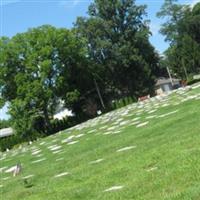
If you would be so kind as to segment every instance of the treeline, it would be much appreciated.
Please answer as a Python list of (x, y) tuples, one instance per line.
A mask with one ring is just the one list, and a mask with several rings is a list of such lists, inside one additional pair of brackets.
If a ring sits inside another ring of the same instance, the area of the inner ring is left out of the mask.
[(165, 51), (165, 57), (163, 60), (164, 65), (169, 66), (173, 74), (186, 80), (190, 80), (194, 74), (200, 74), (200, 3), (198, 3), (192, 7), (191, 5), (182, 5), (177, 3), (177, 0), (166, 0), (162, 7), (159, 13), (157, 13), (158, 17), (164, 18), (168, 19), (163, 24), (161, 28), (161, 32), (169, 43), (170, 44), (169, 48)]
[[(105, 112), (113, 108), (113, 101), (117, 102), (121, 99), (135, 99), (139, 96), (150, 94), (154, 94), (154, 86), (156, 78), (167, 72), (161, 68), (168, 62), (182, 77), (181, 65), (175, 64), (173, 56), (181, 49), (187, 47), (179, 44), (179, 40), (184, 41), (189, 37), (182, 38), (183, 30), (177, 27), (176, 37), (172, 38), (169, 34), (173, 32), (168, 28), (170, 22), (173, 26), (177, 24), (172, 20), (163, 26), (162, 32), (167, 35), (167, 40), (171, 41), (169, 50), (167, 50), (165, 60), (161, 62), (158, 54), (149, 41), (151, 33), (149, 27), (149, 22), (146, 18), (146, 5), (136, 5), (135, 1), (131, 0), (96, 0), (88, 7), (88, 17), (79, 17), (71, 30), (60, 28), (56, 28), (49, 25), (45, 25), (37, 28), (29, 29), (27, 32), (18, 34), (11, 38), (3, 37), (0, 38), (0, 102), (2, 106), (9, 101), (9, 113), (11, 117), (13, 127), (17, 134), (24, 140), (29, 140), (35, 137), (48, 135), (59, 130), (59, 127), (65, 128), (88, 119), (96, 116), (98, 110)], [(183, 27), (188, 26), (185, 30), (184, 35), (188, 30), (191, 40), (187, 40), (193, 42), (189, 48), (195, 48), (189, 53), (196, 52), (193, 67), (196, 69), (192, 72), (197, 72), (199, 68), (198, 52), (199, 22), (196, 18), (199, 16), (199, 7), (198, 5), (191, 9), (184, 9), (186, 20)], [(63, 123), (53, 120), (53, 116), (58, 109), (61, 103), (74, 113), (74, 117), (66, 119), (69, 123), (65, 121)], [(159, 15), (164, 16), (168, 15), (167, 9), (174, 5), (172, 0), (167, 0)], [(180, 58), (184, 57), (185, 69), (189, 58), (181, 53)], [(197, 29), (196, 35), (191, 34)], [(178, 13), (183, 10), (180, 8)]]

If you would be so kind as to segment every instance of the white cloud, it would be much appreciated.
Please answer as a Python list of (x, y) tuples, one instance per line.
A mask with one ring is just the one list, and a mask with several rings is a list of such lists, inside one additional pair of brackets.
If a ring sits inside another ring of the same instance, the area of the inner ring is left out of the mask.
[(58, 2), (59, 4), (59, 6), (66, 7), (73, 7), (77, 6), (80, 2), (80, 0), (63, 0)]
[(192, 6), (190, 7), (192, 7), (196, 6), (194, 5), (200, 2), (200, 0), (193, 0), (189, 3), (188, 4)]
[(3, 6), (16, 3), (20, 2), (22, 0), (0, 0), (0, 4)]
[(73, 3), (74, 6), (78, 5), (80, 1), (81, 0), (74, 0)]

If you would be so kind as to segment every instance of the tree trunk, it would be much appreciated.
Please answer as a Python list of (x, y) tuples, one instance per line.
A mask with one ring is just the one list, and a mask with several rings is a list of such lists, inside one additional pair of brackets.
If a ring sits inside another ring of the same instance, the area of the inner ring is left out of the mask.
[(96, 81), (96, 79), (94, 79), (94, 82), (97, 93), (100, 100), (101, 104), (103, 108), (104, 109), (105, 109), (105, 105), (100, 92), (98, 85)]
[(47, 135), (51, 133), (48, 132), (51, 131), (51, 123), (50, 122), (48, 113), (47, 106), (44, 106), (43, 110), (45, 125), (45, 132)]

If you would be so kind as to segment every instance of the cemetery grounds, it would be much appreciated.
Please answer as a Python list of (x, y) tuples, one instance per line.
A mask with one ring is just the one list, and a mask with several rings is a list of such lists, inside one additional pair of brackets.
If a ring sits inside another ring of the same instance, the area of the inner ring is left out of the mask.
[[(0, 199), (5, 200), (200, 200), (200, 84), (196, 84), (189, 87), (179, 89), (167, 95), (161, 96), (157, 96), (143, 102), (135, 103), (100, 116), (96, 118), (46, 138), (35, 141), (30, 145), (24, 144), (8, 152), (4, 152), (0, 154)], [(22, 164), (22, 171), (18, 176), (14, 177), (8, 171), (19, 162)]]

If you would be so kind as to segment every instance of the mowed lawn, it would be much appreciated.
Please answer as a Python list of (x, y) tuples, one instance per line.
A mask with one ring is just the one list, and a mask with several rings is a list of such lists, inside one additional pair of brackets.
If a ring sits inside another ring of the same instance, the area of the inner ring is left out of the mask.
[[(0, 185), (0, 199), (5, 200), (134, 200), (200, 200), (200, 85), (192, 85), (192, 90), (178, 90), (167, 96), (159, 98), (153, 98), (143, 103), (133, 104), (101, 116), (80, 125), (51, 136), (13, 150), (1, 154), (0, 163), (1, 178)], [(9, 168), (17, 164), (20, 161), (22, 165), (22, 173), (13, 178), (11, 173), (5, 173)]]

